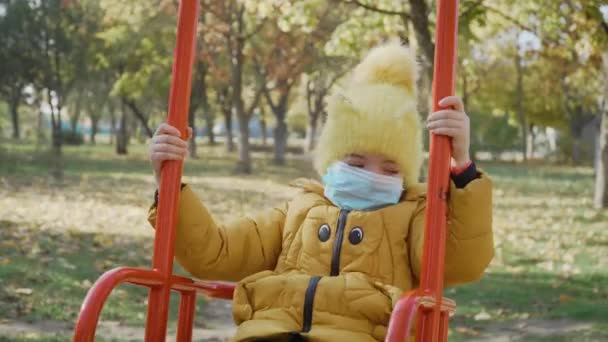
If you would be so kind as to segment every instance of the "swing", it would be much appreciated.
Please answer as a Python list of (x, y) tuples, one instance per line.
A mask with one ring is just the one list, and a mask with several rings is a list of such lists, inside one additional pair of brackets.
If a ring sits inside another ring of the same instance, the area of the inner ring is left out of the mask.
[[(197, 294), (229, 300), (233, 297), (234, 285), (227, 283), (198, 281), (172, 274), (173, 264), (176, 215), (178, 207), (183, 161), (166, 161), (161, 176), (152, 269), (144, 269), (129, 267), (119, 267), (104, 273), (89, 290), (83, 303), (76, 323), (73, 341), (94, 341), (96, 328), (103, 305), (114, 288), (121, 283), (129, 283), (150, 288), (145, 337), (146, 342), (165, 341), (166, 337), (170, 291), (175, 291), (180, 293), (179, 316), (177, 330), (177, 341), (191, 341), (196, 299)], [(424, 245), (420, 286), (404, 295), (397, 303), (391, 315), (386, 342), (408, 341), (416, 317), (416, 341), (447, 341), (449, 317), (455, 311), (455, 302), (442, 297), (446, 232), (447, 193), (449, 188), (450, 141), (448, 137), (432, 135), (430, 146), (428, 188)], [(168, 123), (177, 128), (186, 136), (192, 69), (194, 58), (199, 7), (199, 0), (181, 0), (179, 8), (178, 26), (168, 113)], [(433, 111), (439, 110), (438, 101), (443, 98), (454, 94), (458, 13), (458, 0), (438, 0), (433, 89)]]

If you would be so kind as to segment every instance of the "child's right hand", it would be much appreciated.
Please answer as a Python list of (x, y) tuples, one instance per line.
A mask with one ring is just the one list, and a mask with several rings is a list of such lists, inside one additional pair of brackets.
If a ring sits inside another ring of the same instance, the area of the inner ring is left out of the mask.
[[(149, 157), (152, 164), (157, 185), (157, 188), (160, 184), (160, 172), (163, 161), (170, 160), (183, 160), (188, 152), (188, 143), (184, 140), (181, 139), (181, 135), (178, 129), (166, 123), (162, 123), (156, 131), (149, 145)], [(192, 134), (192, 129), (188, 127), (188, 140)]]

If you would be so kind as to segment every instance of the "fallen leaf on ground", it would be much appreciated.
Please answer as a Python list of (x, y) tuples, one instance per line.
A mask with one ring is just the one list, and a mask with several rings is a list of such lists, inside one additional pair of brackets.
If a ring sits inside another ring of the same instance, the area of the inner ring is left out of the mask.
[(561, 304), (567, 303), (573, 301), (573, 298), (570, 296), (566, 294), (560, 294), (559, 296), (559, 300)]
[(33, 292), (33, 290), (29, 288), (19, 288), (15, 290), (16, 295), (17, 294), (24, 295), (28, 295), (28, 296), (32, 294)]
[(477, 336), (479, 335), (479, 331), (469, 327), (460, 326), (455, 329), (459, 333), (471, 336)]
[(490, 314), (489, 313), (485, 311), (482, 311), (480, 312), (474, 316), (474, 319), (478, 321), (487, 320), (491, 319), (492, 318)]

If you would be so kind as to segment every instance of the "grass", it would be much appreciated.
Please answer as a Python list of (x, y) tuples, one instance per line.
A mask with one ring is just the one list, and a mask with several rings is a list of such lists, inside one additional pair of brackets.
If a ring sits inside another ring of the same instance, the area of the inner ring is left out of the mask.
[[(152, 233), (144, 218), (154, 187), (144, 145), (132, 145), (129, 156), (117, 156), (108, 145), (66, 147), (63, 154), (64, 180), (58, 183), (48, 177), (52, 160), (48, 153), (30, 144), (0, 141), (0, 311), (0, 321), (38, 322), (48, 320), (73, 323), (87, 288), (104, 270), (122, 265), (149, 267), (151, 257)], [(446, 295), (458, 302), (457, 314), (452, 321), (451, 340), (493, 339), (503, 335), (518, 336), (527, 341), (592, 341), (608, 339), (608, 213), (591, 210), (593, 175), (592, 169), (536, 164), (528, 165), (479, 163), (494, 179), (494, 220), (496, 255), (485, 277), (477, 283), (446, 290)], [(237, 177), (233, 172), (237, 156), (223, 152), (223, 147), (199, 147), (201, 158), (186, 162), (184, 181), (190, 183), (218, 219), (225, 219), (264, 208), (289, 198), (292, 193), (286, 183), (300, 176), (315, 177), (310, 162), (300, 156), (290, 156), (286, 167), (272, 165), (270, 153), (256, 152), (253, 156), (255, 174)], [(125, 285), (113, 293), (101, 320), (121, 322), (128, 325), (141, 326), (144, 321), (146, 295), (145, 290)], [(49, 341), (66, 340), (66, 336), (59, 337), (21, 337), (25, 340)], [(210, 313), (197, 316), (197, 325), (207, 324)], [(199, 300), (199, 311), (204, 310), (205, 302)]]

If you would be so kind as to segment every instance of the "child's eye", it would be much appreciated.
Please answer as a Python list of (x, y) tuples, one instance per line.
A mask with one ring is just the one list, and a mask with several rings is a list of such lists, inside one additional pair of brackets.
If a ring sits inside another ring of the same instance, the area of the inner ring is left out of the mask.
[(387, 175), (396, 175), (400, 172), (396, 170), (384, 170), (384, 173)]
[(359, 168), (363, 168), (366, 166), (363, 164), (353, 163), (349, 163), (349, 166)]

